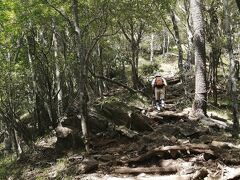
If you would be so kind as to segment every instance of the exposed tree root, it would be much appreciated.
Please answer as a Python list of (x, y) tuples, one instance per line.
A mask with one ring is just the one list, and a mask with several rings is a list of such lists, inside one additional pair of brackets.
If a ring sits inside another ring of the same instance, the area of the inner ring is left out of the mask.
[(166, 174), (170, 174), (177, 173), (177, 167), (173, 166), (168, 166), (170, 167), (140, 167), (136, 168), (122, 167), (115, 169), (115, 173), (124, 174), (132, 174), (149, 173), (153, 173)]
[(187, 145), (179, 146), (178, 145), (172, 146), (167, 146), (156, 148), (138, 157), (130, 159), (128, 162), (130, 163), (133, 162), (139, 162), (144, 161), (154, 156), (159, 156), (163, 158), (165, 156), (169, 156), (169, 155), (174, 158), (177, 156), (175, 155), (195, 154), (199, 154), (203, 153), (208, 155), (209, 157), (213, 157), (215, 156), (213, 151), (209, 148), (209, 146), (202, 144), (197, 145), (189, 144), (191, 145)]

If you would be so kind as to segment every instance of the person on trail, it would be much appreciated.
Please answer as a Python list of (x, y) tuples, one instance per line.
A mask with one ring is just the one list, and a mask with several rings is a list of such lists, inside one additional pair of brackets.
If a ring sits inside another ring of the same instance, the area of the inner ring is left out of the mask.
[(159, 74), (161, 73), (156, 73), (156, 74), (151, 84), (152, 84), (154, 99), (154, 105), (158, 108), (156, 109), (160, 110), (160, 107), (164, 107), (165, 105), (164, 98), (165, 100), (165, 94), (167, 83), (165, 79)]

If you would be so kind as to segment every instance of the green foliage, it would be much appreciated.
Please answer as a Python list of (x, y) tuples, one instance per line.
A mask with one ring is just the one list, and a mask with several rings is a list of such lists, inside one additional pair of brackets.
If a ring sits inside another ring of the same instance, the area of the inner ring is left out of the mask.
[(146, 75), (151, 75), (155, 72), (159, 70), (159, 66), (158, 63), (155, 63), (151, 64), (146, 64), (142, 66), (142, 71), (143, 75), (148, 76)]
[(0, 156), (0, 179), (7, 179), (8, 176), (11, 175), (11, 170), (10, 166), (15, 163), (15, 159), (14, 161), (12, 155), (5, 156), (1, 155)]

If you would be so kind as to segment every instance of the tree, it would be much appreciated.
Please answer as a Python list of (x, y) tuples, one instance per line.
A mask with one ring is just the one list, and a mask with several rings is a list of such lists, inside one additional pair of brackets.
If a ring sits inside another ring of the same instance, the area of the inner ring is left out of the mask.
[(201, 5), (202, 1), (200, 0), (191, 0), (190, 3), (190, 9), (193, 23), (193, 27), (194, 35), (193, 33), (195, 48), (195, 95), (192, 107), (192, 112), (194, 116), (199, 117), (206, 116), (207, 114), (207, 94), (206, 73), (206, 62), (205, 43), (204, 26), (203, 22), (203, 18), (201, 10)]
[(175, 12), (172, 9), (171, 12), (171, 18), (173, 26), (174, 34), (174, 38), (178, 48), (178, 66), (180, 74), (181, 80), (184, 81), (183, 70), (183, 57), (182, 42), (180, 38), (180, 36), (179, 29), (177, 24)]
[[(208, 12), (206, 15), (206, 35), (207, 42), (210, 44), (209, 61), (209, 68), (208, 73), (209, 87), (212, 93), (213, 101), (213, 105), (217, 105), (218, 96), (217, 89), (218, 74), (218, 70), (220, 59), (222, 53), (222, 49), (221, 44), (223, 44), (223, 40), (222, 31), (219, 27), (221, 21), (218, 20), (219, 9), (220, 9), (217, 1), (211, 1), (210, 8), (206, 8), (206, 12)], [(205, 5), (205, 7), (209, 6), (209, 5)], [(207, 17), (209, 17), (209, 21), (208, 19)]]
[(229, 58), (230, 63), (229, 64), (229, 94), (231, 98), (232, 113), (233, 121), (233, 127), (232, 134), (234, 137), (238, 137), (239, 129), (239, 121), (238, 102), (237, 84), (236, 71), (236, 67), (237, 65), (234, 59), (233, 52), (232, 37), (232, 33), (230, 25), (231, 20), (230, 19), (229, 9), (229, 5), (227, 0), (224, 0), (223, 3), (224, 3), (225, 17), (225, 30), (227, 38), (227, 47)]

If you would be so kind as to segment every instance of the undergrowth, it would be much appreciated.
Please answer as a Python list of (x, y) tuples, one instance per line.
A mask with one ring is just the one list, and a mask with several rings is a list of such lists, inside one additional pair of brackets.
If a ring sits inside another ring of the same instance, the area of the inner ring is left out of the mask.
[(5, 156), (4, 155), (0, 155), (0, 179), (7, 179), (7, 178), (11, 173), (12, 175), (12, 168), (10, 168), (14, 163), (15, 165), (16, 160), (14, 156), (13, 155), (9, 155)]

